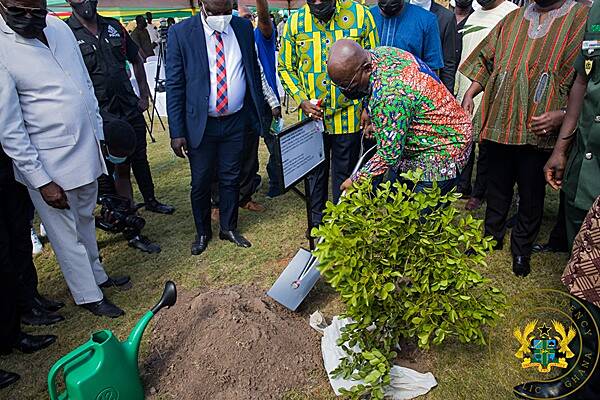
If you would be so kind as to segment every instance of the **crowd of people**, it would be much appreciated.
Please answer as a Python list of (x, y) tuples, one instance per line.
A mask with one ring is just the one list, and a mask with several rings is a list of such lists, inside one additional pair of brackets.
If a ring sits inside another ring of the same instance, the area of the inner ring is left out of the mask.
[[(98, 15), (96, 0), (67, 0), (74, 12), (65, 22), (49, 15), (44, 0), (0, 0), (0, 247), (0, 352), (34, 352), (54, 343), (55, 335), (26, 335), (20, 324), (48, 325), (64, 320), (57, 312), (63, 305), (40, 295), (32, 253), (37, 238), (32, 235), (33, 211), (37, 211), (75, 303), (98, 316), (119, 317), (125, 313), (102, 292), (111, 286), (125, 290), (132, 285), (128, 276), (109, 276), (103, 268), (96, 240), (96, 227), (123, 234), (131, 247), (153, 254), (161, 247), (141, 233), (144, 221), (135, 211), (140, 207), (155, 213), (172, 214), (176, 209), (157, 200), (146, 148), (146, 112), (150, 97), (144, 62), (152, 57), (165, 57), (168, 126), (174, 154), (188, 160), (191, 173), (191, 207), (196, 230), (190, 253), (197, 256), (207, 251), (217, 221), (219, 238), (245, 249), (252, 245), (238, 230), (238, 208), (260, 213), (265, 207), (252, 199), (261, 184), (258, 153), (261, 137), (270, 154), (267, 166), (269, 199), (283, 194), (275, 152), (276, 134), (281, 127), (282, 103), (279, 81), (289, 101), (298, 104), (298, 117), (323, 121), (326, 160), (307, 176), (311, 227), (320, 225), (330, 192), (334, 203), (355, 181), (399, 179), (404, 171), (421, 169), (423, 178), (412, 190), (424, 190), (436, 185), (445, 193), (456, 189), (466, 200), (467, 211), (485, 206), (485, 231), (501, 250), (509, 226), (514, 275), (527, 276), (531, 271), (531, 253), (570, 251), (581, 226), (591, 230), (598, 224), (583, 221), (600, 192), (597, 100), (600, 77), (598, 33), (600, 6), (573, 0), (510, 1), (506, 0), (453, 0), (449, 9), (431, 0), (382, 0), (370, 7), (351, 0), (307, 0), (306, 5), (286, 16), (270, 14), (268, 0), (257, 0), (252, 10), (229, 0), (203, 0), (198, 15), (176, 23), (172, 18), (158, 26), (150, 12), (136, 17), (135, 28), (129, 33), (118, 20)], [(570, 264), (564, 283), (597, 313), (600, 302), (599, 268)], [(561, 192), (557, 223), (547, 243), (535, 243), (542, 223), (546, 183)], [(357, 173), (352, 173), (366, 141), (377, 144), (377, 152)], [(19, 375), (0, 370), (0, 388), (14, 383)], [(134, 203), (131, 171), (145, 202)], [(130, 82), (132, 73), (140, 88), (137, 96)], [(587, 235), (584, 248), (599, 246)], [(508, 215), (515, 201), (518, 209), (513, 218)], [(95, 205), (101, 205), (101, 216), (94, 218)]]

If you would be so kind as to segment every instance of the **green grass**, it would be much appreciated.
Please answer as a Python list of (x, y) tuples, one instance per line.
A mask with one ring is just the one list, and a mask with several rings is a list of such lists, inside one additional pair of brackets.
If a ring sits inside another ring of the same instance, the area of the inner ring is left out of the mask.
[[(239, 229), (254, 245), (249, 249), (239, 249), (230, 244), (216, 240), (211, 242), (207, 252), (198, 258), (190, 256), (190, 245), (195, 233), (189, 199), (190, 174), (187, 163), (171, 154), (167, 133), (156, 131), (157, 143), (147, 146), (159, 200), (177, 206), (177, 212), (171, 217), (142, 212), (147, 221), (145, 234), (159, 242), (163, 250), (159, 255), (146, 255), (129, 248), (120, 236), (99, 232), (98, 239), (106, 270), (111, 274), (129, 274), (135, 284), (128, 292), (109, 291), (107, 295), (127, 312), (126, 316), (116, 320), (97, 318), (73, 305), (50, 246), (46, 245), (43, 253), (35, 258), (40, 278), (40, 291), (51, 298), (65, 300), (68, 305), (62, 312), (67, 321), (55, 326), (38, 328), (24, 327), (25, 331), (33, 333), (53, 333), (59, 336), (57, 343), (44, 351), (31, 355), (16, 354), (2, 358), (1, 368), (21, 373), (22, 380), (10, 389), (0, 391), (0, 399), (47, 399), (46, 378), (49, 369), (58, 358), (86, 341), (91, 333), (99, 329), (110, 328), (123, 340), (137, 320), (159, 297), (165, 280), (173, 279), (181, 290), (192, 290), (202, 287), (216, 287), (237, 284), (256, 284), (267, 289), (299, 248), (307, 245), (304, 236), (306, 227), (304, 203), (292, 192), (272, 201), (265, 199), (266, 184), (255, 199), (267, 206), (267, 212), (259, 214), (240, 211)], [(545, 255), (532, 257), (533, 273), (523, 280), (512, 275), (510, 252), (505, 250), (490, 255), (485, 273), (507, 294), (510, 306), (503, 321), (494, 329), (491, 343), (485, 347), (449, 342), (418, 357), (422, 372), (432, 371), (440, 385), (423, 399), (442, 400), (511, 399), (511, 388), (523, 379), (518, 362), (513, 355), (517, 347), (512, 331), (520, 321), (519, 316), (528, 311), (528, 295), (539, 288), (561, 288), (560, 279), (567, 256)], [(318, 308), (330, 317), (342, 309), (335, 294), (326, 284), (320, 281), (301, 311), (308, 323), (308, 315)], [(310, 399), (330, 399), (335, 398), (323, 373), (313, 377), (307, 387), (296, 389), (284, 398), (291, 400)], [(545, 240), (554, 221), (558, 204), (556, 194), (548, 192), (544, 222), (540, 237)], [(266, 178), (265, 165), (266, 149), (261, 145), (261, 174)], [(147, 357), (149, 334), (148, 329), (140, 357)], [(480, 210), (475, 214), (481, 218), (484, 210)]]

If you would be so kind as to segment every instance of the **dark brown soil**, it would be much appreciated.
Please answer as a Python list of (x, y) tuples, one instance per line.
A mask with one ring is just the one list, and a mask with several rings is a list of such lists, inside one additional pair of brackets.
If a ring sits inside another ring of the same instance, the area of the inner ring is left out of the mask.
[(150, 356), (144, 368), (144, 378), (149, 398), (171, 398), (181, 400), (279, 399), (292, 390), (298, 391), (313, 385), (315, 377), (320, 381), (325, 378), (320, 351), (320, 335), (310, 328), (307, 315), (292, 313), (265, 296), (264, 290), (253, 287), (236, 286), (230, 288), (205, 291), (195, 296), (188, 293), (180, 294), (177, 305), (169, 310), (164, 310), (157, 316), (151, 338)]

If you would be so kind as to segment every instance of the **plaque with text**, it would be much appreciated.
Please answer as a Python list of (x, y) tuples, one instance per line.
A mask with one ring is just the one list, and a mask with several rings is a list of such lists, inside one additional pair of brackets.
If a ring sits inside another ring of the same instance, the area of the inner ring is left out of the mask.
[(276, 145), (276, 155), (278, 160), (282, 186), (282, 190), (286, 191), (303, 179), (318, 166), (325, 161), (325, 153), (323, 137), (323, 125), (321, 121), (315, 121), (311, 119), (306, 119), (281, 131), (277, 136)]

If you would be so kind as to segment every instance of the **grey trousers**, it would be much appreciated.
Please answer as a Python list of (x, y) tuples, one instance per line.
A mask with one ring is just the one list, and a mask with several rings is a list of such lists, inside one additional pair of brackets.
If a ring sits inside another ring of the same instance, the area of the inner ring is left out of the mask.
[(39, 190), (29, 190), (32, 201), (43, 223), (64, 277), (76, 304), (83, 304), (99, 301), (103, 298), (103, 294), (98, 285), (105, 282), (108, 278), (100, 262), (96, 237), (95, 222), (93, 214), (97, 197), (97, 181), (66, 192), (70, 209), (62, 210), (51, 207), (43, 199)]

